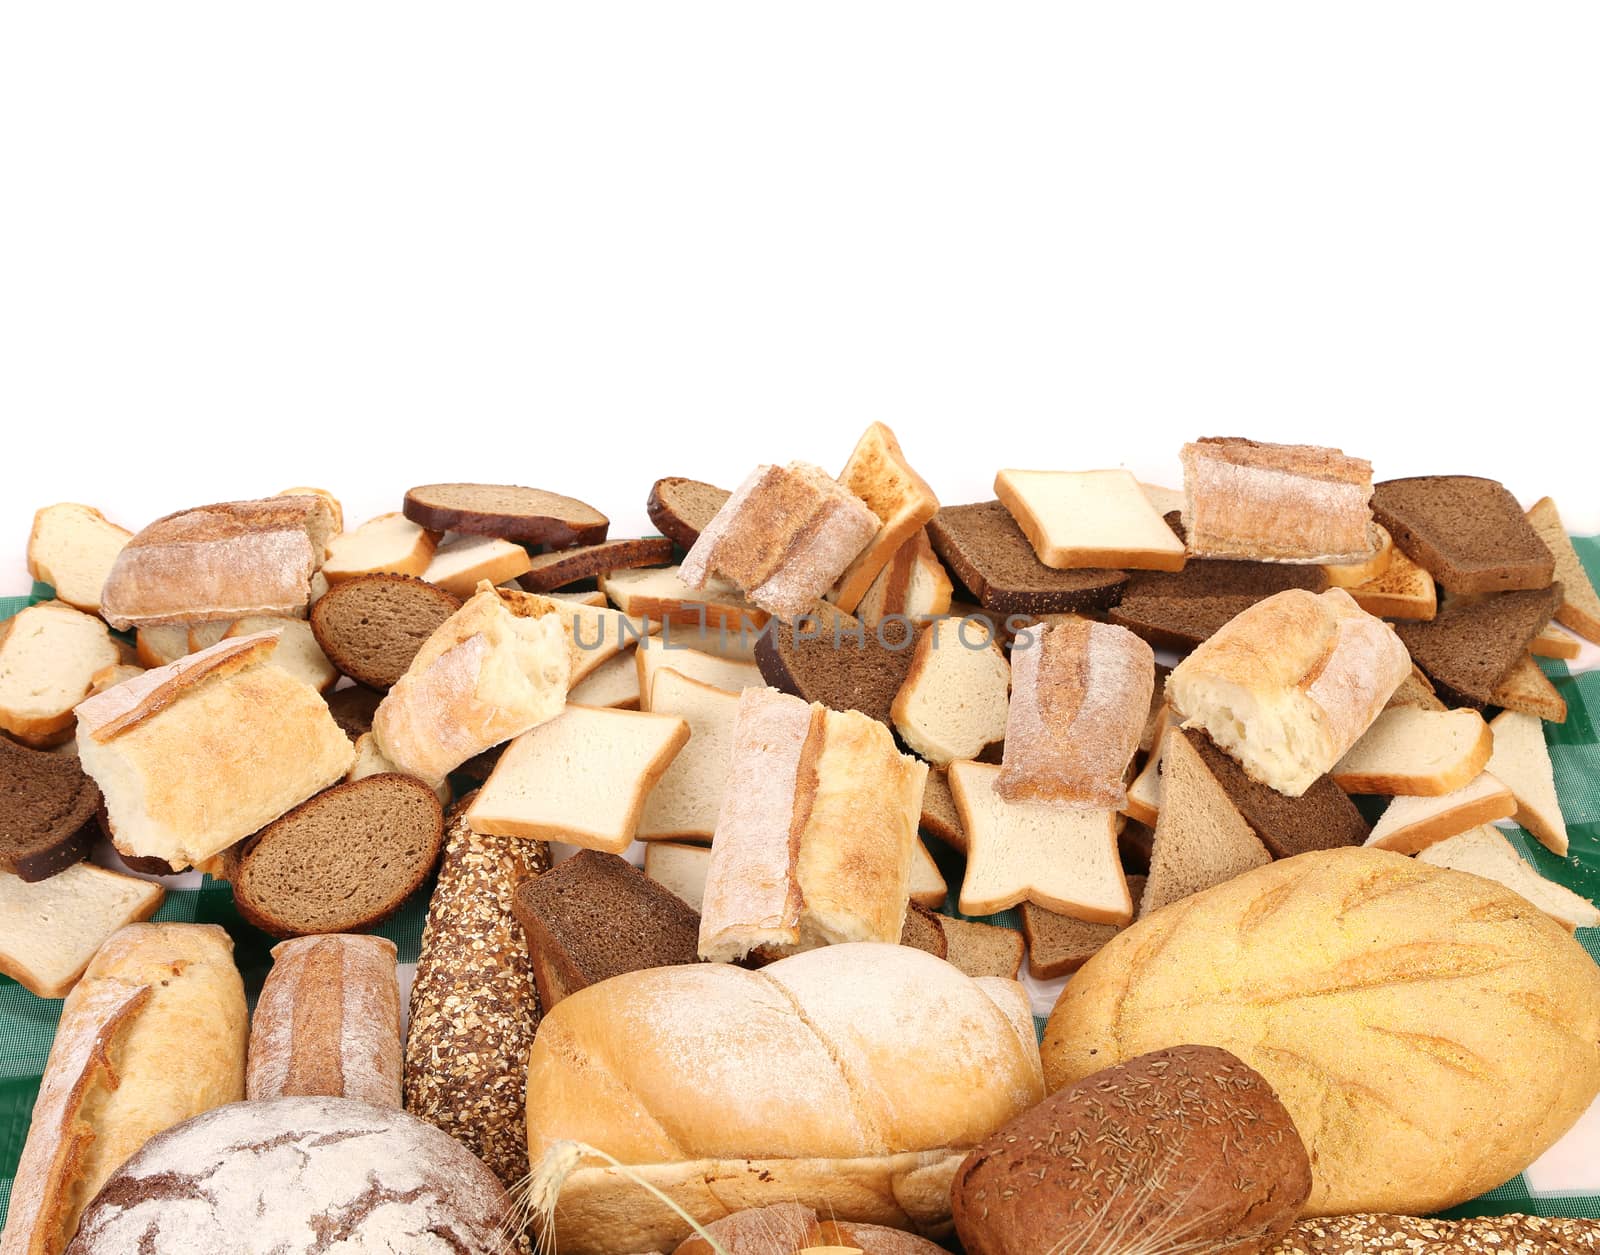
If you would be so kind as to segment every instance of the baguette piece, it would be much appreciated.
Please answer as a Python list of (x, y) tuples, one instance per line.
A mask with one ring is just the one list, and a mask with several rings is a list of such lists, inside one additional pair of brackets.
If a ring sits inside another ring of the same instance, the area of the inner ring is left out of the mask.
[(1555, 614), (1556, 620), (1588, 640), (1600, 643), (1600, 597), (1573, 545), (1552, 499), (1544, 497), (1528, 510), (1526, 517), (1540, 539), (1550, 551), (1554, 561), (1553, 577), (1562, 587), (1561, 603)]
[(1485, 769), (1509, 787), (1515, 802), (1514, 818), (1555, 855), (1565, 858), (1569, 853), (1569, 837), (1554, 782), (1552, 765), (1541, 722), (1538, 717), (1513, 711), (1504, 711), (1488, 723), (1493, 736), (1493, 753)]
[(322, 495), (308, 495), (214, 504), (165, 516), (136, 534), (120, 552), (103, 586), (101, 608), (105, 620), (118, 630), (162, 624), (234, 620), (251, 614), (304, 615), (311, 598), (311, 578), (321, 565), (327, 543), (336, 530), (334, 509)]
[(1466, 709), (1437, 712), (1402, 707), (1385, 710), (1355, 745), (1336, 764), (1330, 774), (1345, 792), (1405, 796), (1438, 797), (1462, 788), (1485, 769), (1493, 750), (1493, 734), (1478, 712)]
[(1334, 564), (1369, 561), (1375, 549), (1371, 528), (1372, 467), (1368, 461), (1345, 456), (1339, 449), (1300, 445), (1267, 444), (1239, 438), (1205, 438), (1182, 447), (1185, 497), (1183, 521), (1189, 553), (1198, 557)]
[(1512, 815), (1516, 806), (1511, 790), (1491, 773), (1485, 770), (1460, 789), (1435, 797), (1396, 797), (1389, 804), (1364, 844), (1405, 854), (1416, 854), (1441, 841), (1472, 829)]
[(501, 756), (466, 815), (473, 830), (492, 835), (555, 840), (617, 854), (634, 841), (645, 799), (689, 738), (689, 724), (673, 715), (568, 706), (559, 716), (514, 739)]
[(856, 712), (838, 712), (766, 689), (746, 689), (740, 696), (725, 794), (716, 827), (702, 909), (700, 955), (718, 962), (737, 961), (759, 946), (788, 951), (853, 940), (897, 941), (905, 916), (926, 765), (898, 753), (886, 727)]
[(378, 515), (350, 532), (342, 532), (330, 539), (322, 573), (330, 585), (362, 575), (386, 573), (421, 577), (434, 559), (439, 534), (424, 530), (399, 512)]
[(471, 596), (480, 583), (502, 584), (515, 579), (529, 569), (530, 559), (526, 549), (509, 541), (486, 536), (462, 535), (444, 538), (435, 548), (421, 575), (424, 580), (464, 600)]
[[(317, 692), (270, 663), (277, 634), (261, 633), (232, 639), (128, 681), (82, 702), (78, 708), (78, 759), (104, 795), (114, 845), (125, 855), (159, 858), (178, 870), (210, 858), (345, 776), (354, 759), (354, 749)], [(215, 748), (201, 755), (194, 752), (196, 744)]]
[(1115, 567), (1181, 571), (1186, 557), (1185, 545), (1156, 512), (1133, 475), (1125, 470), (1062, 472), (1005, 469), (998, 473), (994, 486), (996, 494), (1031, 543), (1041, 563), (1050, 568)]
[(839, 482), (867, 505), (880, 522), (875, 534), (841, 575), (830, 599), (847, 613), (854, 612), (878, 576), (935, 515), (940, 505), (931, 487), (908, 463), (898, 441), (889, 426), (875, 421), (862, 435), (839, 477)]
[(40, 998), (61, 999), (75, 985), (102, 944), (123, 925), (148, 919), (160, 907), (166, 892), (158, 885), (81, 861), (44, 880), (31, 884), (8, 872), (0, 872), (0, 970)]
[(344, 515), (341, 501), (331, 491), (325, 488), (309, 486), (299, 486), (282, 490), (274, 495), (281, 497), (316, 496), (322, 498), (330, 508), (333, 519), (333, 535), (344, 530)]
[[(783, 1201), (814, 1208), (837, 1219), (936, 1231), (948, 1225), (950, 1179), (967, 1147), (1044, 1096), (1026, 998), (1016, 981), (969, 978), (941, 959), (899, 944), (844, 944), (786, 958), (755, 972), (725, 964), (682, 966), (627, 973), (568, 997), (549, 1014), (534, 1044), (528, 1066), (528, 1137), (536, 1165), (560, 1142), (577, 1141), (604, 1151), (630, 1167), (628, 1175), (588, 1157), (566, 1176), (554, 1217), (539, 1236), (567, 1255), (666, 1250), (690, 1233), (685, 1220), (630, 1179), (642, 1176), (702, 1223), (747, 1206)], [(619, 1023), (637, 1026), (626, 1043), (615, 1032)]]
[(134, 534), (108, 521), (101, 512), (88, 505), (61, 503), (42, 508), (35, 513), (27, 549), (27, 568), (32, 577), (53, 587), (56, 598), (81, 611), (99, 613), (102, 589), (123, 547)]
[(525, 1112), (526, 1060), (541, 1018), (527, 945), (512, 908), (517, 887), (551, 867), (549, 847), (543, 842), (477, 834), (466, 824), (465, 799), (449, 815), (443, 860), (429, 905), (412, 987), (403, 1077), (404, 1109), (447, 1132), (482, 1159), (509, 1188), (528, 1176)]
[(1330, 589), (1319, 596), (1300, 589), (1282, 592), (1245, 610), (1180, 663), (1169, 678), (1166, 692), (1185, 729), (1204, 728), (1220, 747), (1236, 757), (1250, 777), (1294, 798), (1301, 795), (1363, 736), (1411, 669), (1406, 650), (1392, 628), (1361, 610), (1343, 589)]
[(29, 606), (0, 625), (0, 729), (34, 748), (47, 748), (70, 738), (74, 723), (74, 707), (89, 694), (95, 674), (123, 660), (122, 651), (101, 620), (55, 599)]
[(248, 1100), (258, 1101), (287, 1096), (322, 1096), (354, 1099), (380, 1107), (401, 1107), (401, 1031), (395, 943), (381, 937), (330, 933), (284, 941), (272, 948), (273, 964), (261, 992), (251, 1024), (246, 1085)]
[(1539, 874), (1521, 857), (1502, 833), (1490, 826), (1481, 826), (1430, 846), (1418, 855), (1418, 861), (1467, 873), (1497, 882), (1531, 903), (1570, 932), (1580, 927), (1600, 927), (1600, 911), (1588, 900)]
[(670, 667), (655, 672), (650, 711), (683, 719), (687, 726), (688, 738), (648, 794), (636, 828), (639, 840), (692, 837), (712, 838), (727, 788), (740, 696), (685, 677)]
[(984, 626), (965, 619), (946, 618), (935, 621), (918, 639), (909, 670), (891, 706), (891, 719), (906, 745), (934, 765), (943, 766), (956, 759), (976, 759), (988, 746), (1005, 738), (1011, 669), (1002, 650)]
[(309, 622), (305, 620), (253, 616), (239, 620), (228, 626), (220, 639), (236, 638), (262, 632), (277, 631), (278, 639), (270, 660), (271, 665), (278, 667), (320, 693), (325, 693), (332, 689), (339, 679), (339, 673), (323, 652)]
[(864, 624), (875, 626), (889, 616), (903, 616), (916, 621), (949, 613), (953, 591), (951, 581), (933, 550), (926, 528), (922, 528), (902, 545), (875, 578), (855, 608), (854, 613)]
[(243, 984), (232, 958), (232, 942), (221, 928), (213, 925), (132, 923), (116, 932), (103, 945), (64, 1004), (15, 1176), (0, 1255), (59, 1255), (71, 1239), (83, 1209), (109, 1177), (152, 1136), (199, 1113), (243, 1098), (247, 1018)]
[(1012, 649), (1012, 691), (1005, 725), (1002, 770), (995, 780), (995, 791), (1006, 801), (1115, 811), (1126, 803), (1125, 777), (1149, 717), (1155, 679), (1154, 654), (1150, 646), (1125, 628), (1075, 619), (1031, 630), (1036, 639), (1024, 647), (1020, 641)]
[(1001, 768), (973, 762), (956, 762), (947, 770), (950, 788), (967, 840), (967, 865), (959, 897), (959, 910), (968, 915), (991, 914), (1027, 900), (1057, 912), (1092, 922), (1124, 924), (1131, 918), (1132, 904), (1118, 856), (1115, 811), (1070, 809), (1010, 803), (994, 787)]
[(424, 642), (405, 673), (379, 705), (371, 727), (384, 754), (402, 770), (437, 787), (450, 772), (475, 755), (557, 716), (562, 711), (574, 667), (571, 634), (545, 600), (481, 583), (471, 598)]
[(751, 602), (773, 614), (802, 615), (828, 590), (879, 530), (878, 520), (868, 505), (817, 467), (796, 461), (785, 467), (761, 465), (747, 477), (701, 533), (680, 567), (680, 576), (691, 589), (703, 589), (717, 576), (742, 589)]

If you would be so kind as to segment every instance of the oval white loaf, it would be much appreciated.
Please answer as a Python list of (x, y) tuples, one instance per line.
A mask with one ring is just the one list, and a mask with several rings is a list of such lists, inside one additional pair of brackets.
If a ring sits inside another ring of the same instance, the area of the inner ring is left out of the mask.
[[(722, 964), (651, 969), (615, 977), (564, 999), (544, 1018), (531, 1052), (528, 1079), (528, 1142), (534, 1172), (555, 1143), (569, 1138), (604, 1151), (662, 1190), (703, 1223), (749, 1206), (794, 1201), (835, 1218), (936, 1232), (948, 1226), (950, 1180), (968, 1148), (1043, 1096), (1042, 1078), (1027, 999), (1016, 981), (972, 977), (922, 951), (891, 944), (845, 943), (795, 955), (755, 972)], [(566, 1255), (613, 1255), (621, 1251), (667, 1250), (690, 1233), (687, 1224), (624, 1174), (588, 1159), (566, 1179), (547, 1238)]]

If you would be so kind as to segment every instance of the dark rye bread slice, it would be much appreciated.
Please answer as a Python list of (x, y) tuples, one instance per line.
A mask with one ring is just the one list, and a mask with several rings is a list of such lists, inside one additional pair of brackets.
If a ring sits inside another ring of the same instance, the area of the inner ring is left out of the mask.
[(1550, 586), (1554, 571), (1554, 557), (1528, 521), (1514, 496), (1498, 481), (1472, 476), (1450, 475), (1396, 479), (1376, 483), (1372, 500), (1373, 515), (1407, 556), (1428, 571), (1445, 589), (1458, 593), (1541, 589)]
[(294, 808), (246, 840), (228, 857), (228, 871), (240, 915), (260, 929), (279, 937), (368, 930), (393, 914), (428, 878), (438, 860), (443, 836), (443, 810), (432, 788), (412, 777), (388, 772), (333, 786)]
[(1188, 737), (1204, 764), (1275, 860), (1313, 851), (1363, 845), (1371, 831), (1351, 799), (1326, 774), (1313, 783), (1301, 797), (1291, 798), (1249, 778), (1240, 765), (1202, 730), (1192, 730)]
[(635, 539), (615, 539), (596, 544), (554, 551), (532, 556), (530, 570), (518, 578), (521, 586), (531, 593), (545, 593), (616, 570), (665, 565), (671, 563), (673, 550), (672, 541), (663, 536)]
[(427, 530), (481, 535), (556, 548), (597, 543), (606, 539), (609, 519), (591, 506), (577, 499), (539, 489), (510, 485), (446, 483), (417, 486), (406, 492), (402, 509), (406, 517)]
[(32, 750), (0, 735), (0, 868), (28, 882), (39, 882), (86, 858), (95, 832), (94, 819), (102, 799), (96, 783), (82, 771), (76, 756)]
[(325, 695), (330, 714), (353, 743), (362, 735), (370, 731), (377, 707), (382, 702), (383, 694), (373, 689), (357, 684)]
[(525, 935), (541, 1006), (546, 1014), (565, 996), (611, 977), (642, 969), (698, 963), (699, 914), (692, 907), (621, 857), (592, 850), (584, 850), (517, 887), (512, 910)]
[(900, 944), (923, 950), (944, 960), (948, 954), (948, 942), (937, 913), (916, 903), (909, 903), (900, 940)]
[(947, 768), (929, 767), (924, 790), (919, 824), (921, 831), (935, 837), (953, 849), (966, 854), (968, 847), (968, 841), (949, 786)]
[(1548, 624), (1561, 600), (1560, 584), (1541, 589), (1516, 591), (1448, 602), (1432, 621), (1401, 621), (1392, 625), (1414, 660), (1433, 683), (1440, 697), (1449, 705), (1480, 708), (1494, 704), (1497, 687), (1525, 655), (1534, 637)]
[(904, 620), (885, 620), (874, 630), (851, 620), (838, 632), (808, 621), (793, 622), (773, 617), (756, 643), (753, 655), (764, 680), (773, 687), (835, 710), (856, 710), (893, 728), (891, 707), (910, 670), (915, 650), (915, 633)]
[(1287, 589), (1303, 589), (1320, 593), (1328, 587), (1326, 574), (1321, 566), (1312, 565), (1190, 558), (1181, 572), (1144, 571), (1131, 573), (1119, 603), (1108, 612), (1107, 619), (1134, 632), (1154, 646), (1182, 651), (1192, 649), (1249, 606)]
[[(1076, 971), (1126, 926), (1087, 922), (1046, 910), (1031, 902), (1023, 902), (1020, 908), (1022, 931), (1027, 943), (1029, 972), (1036, 979), (1052, 979)], [(1142, 896), (1146, 878), (1140, 875), (1127, 876), (1128, 890), (1136, 913)]]
[(1103, 609), (1113, 603), (1128, 576), (1124, 571), (1092, 568), (1054, 570), (1040, 562), (1030, 542), (1001, 501), (992, 501), (941, 508), (927, 526), (928, 536), (937, 554), (984, 608), (1002, 613), (1045, 614), (1086, 612)]
[(395, 574), (369, 574), (336, 583), (311, 607), (310, 626), (322, 651), (340, 672), (372, 688), (387, 689), (402, 677), (421, 646), (463, 603), (454, 595), (417, 577)]
[(732, 494), (728, 491), (700, 481), (677, 477), (661, 478), (653, 485), (647, 501), (647, 514), (656, 527), (667, 537), (685, 550), (692, 548), (700, 534)]

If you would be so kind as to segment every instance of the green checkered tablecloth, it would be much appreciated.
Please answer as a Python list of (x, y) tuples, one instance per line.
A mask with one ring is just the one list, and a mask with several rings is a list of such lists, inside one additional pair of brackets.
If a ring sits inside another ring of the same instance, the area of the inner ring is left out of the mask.
[[(1514, 845), (1545, 875), (1594, 900), (1600, 900), (1600, 706), (1600, 670), (1572, 676), (1563, 662), (1540, 660), (1569, 706), (1565, 725), (1546, 725), (1558, 792), (1571, 839), (1571, 857), (1559, 860), (1518, 828), (1507, 832)], [(0, 977), (0, 1219), (8, 1205), (12, 1179), (25, 1139), (33, 1103), (57, 1023), (61, 1002), (39, 1000), (8, 978)], [(230, 888), (207, 879), (197, 888), (171, 890), (155, 919), (221, 924), (234, 937), (236, 958), (252, 1002), (270, 965), (272, 939), (242, 921), (234, 908)], [(1552, 1216), (1600, 1216), (1600, 1147), (1594, 1147), (1594, 1179), (1583, 1194), (1541, 1195), (1522, 1176), (1455, 1210), (1451, 1215), (1496, 1214), (1517, 1211)], [(416, 962), (425, 911), (425, 895), (419, 895), (378, 931), (398, 944), (402, 964)], [(1600, 536), (1575, 542), (1591, 577), (1600, 582)], [(49, 596), (49, 589), (37, 585), (31, 597), (0, 598), (0, 621), (34, 601)], [(951, 885), (959, 886), (959, 863), (937, 842), (931, 844)], [(1580, 930), (1579, 941), (1600, 963), (1600, 929)], [(1017, 927), (1014, 911), (983, 919)], [(956, 915), (954, 888), (946, 910)]]

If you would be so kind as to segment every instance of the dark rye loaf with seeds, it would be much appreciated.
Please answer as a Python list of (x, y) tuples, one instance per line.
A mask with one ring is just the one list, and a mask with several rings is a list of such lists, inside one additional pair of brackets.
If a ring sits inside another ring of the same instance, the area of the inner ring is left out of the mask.
[(406, 492), (403, 507), (404, 516), (429, 531), (467, 533), (556, 548), (592, 544), (605, 540), (610, 522), (607, 517), (583, 501), (555, 493), (523, 486), (464, 483), (440, 483), (414, 487)]
[(1181, 1046), (1136, 1057), (1067, 1086), (985, 1139), (963, 1160), (951, 1188), (955, 1225), (969, 1255), (1047, 1255), (1065, 1250), (1203, 1250), (1209, 1255), (1255, 1255), (1287, 1230), (1311, 1191), (1310, 1161), (1293, 1121), (1266, 1080), (1229, 1052), (1208, 1046)]
[(98, 787), (80, 768), (75, 756), (32, 750), (0, 735), (0, 868), (32, 883), (45, 879), (86, 858), (96, 830), (93, 823), (102, 801)]
[(985, 609), (1002, 613), (1037, 614), (1080, 613), (1103, 609), (1115, 601), (1128, 576), (1120, 570), (1086, 568), (1057, 570), (1044, 565), (1006, 507), (998, 499), (985, 502), (941, 508), (926, 527), (932, 547), (951, 572)]
[(1360, 1214), (1337, 1217), (1302, 1220), (1263, 1255), (1600, 1255), (1600, 1220), (1577, 1218), (1548, 1218), (1516, 1214), (1455, 1220), (1393, 1215)]
[(410, 1000), (410, 1026), (405, 1048), (403, 1082), (405, 1109), (449, 1133), (480, 1157), (509, 1188), (528, 1175), (525, 1096), (527, 1059), (541, 1016), (527, 944), (512, 907), (517, 887), (550, 868), (549, 847), (541, 841), (473, 833), (464, 817), (474, 795), (469, 793), (452, 808), (438, 880), (429, 904)]
[(311, 607), (310, 626), (321, 650), (341, 673), (375, 689), (388, 689), (404, 675), (421, 646), (463, 604), (456, 596), (418, 577), (383, 573), (360, 576), (335, 584)]
[(652, 487), (646, 505), (647, 513), (652, 522), (666, 537), (685, 550), (692, 548), (701, 533), (731, 496), (731, 492), (703, 482), (679, 477), (667, 477), (658, 480)]

